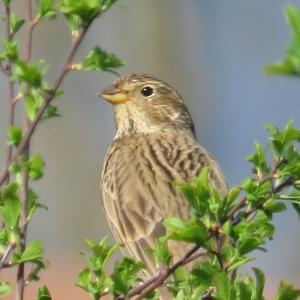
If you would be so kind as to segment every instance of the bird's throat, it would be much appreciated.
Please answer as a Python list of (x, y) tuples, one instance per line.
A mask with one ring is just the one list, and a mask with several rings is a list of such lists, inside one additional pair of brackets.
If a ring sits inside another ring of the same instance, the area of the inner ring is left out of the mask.
[(115, 122), (117, 129), (117, 133), (115, 138), (119, 138), (123, 136), (131, 136), (150, 133), (155, 132), (161, 130), (161, 126), (159, 124), (155, 124), (147, 115), (143, 110), (136, 107), (131, 106), (126, 103), (114, 106), (114, 112)]

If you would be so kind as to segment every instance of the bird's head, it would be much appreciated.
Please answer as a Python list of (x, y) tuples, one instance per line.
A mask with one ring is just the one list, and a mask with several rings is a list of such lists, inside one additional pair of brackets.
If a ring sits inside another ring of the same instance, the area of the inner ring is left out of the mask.
[(143, 74), (130, 74), (120, 78), (114, 83), (103, 90), (99, 95), (113, 105), (117, 130), (117, 136), (130, 136), (138, 134), (154, 132), (170, 128), (177, 128), (189, 130), (193, 133), (194, 131), (193, 124), (188, 111), (179, 94), (169, 85), (149, 75)]

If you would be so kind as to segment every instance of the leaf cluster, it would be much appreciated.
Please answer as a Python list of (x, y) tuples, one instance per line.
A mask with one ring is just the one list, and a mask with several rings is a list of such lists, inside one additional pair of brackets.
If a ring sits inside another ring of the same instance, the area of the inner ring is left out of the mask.
[(265, 67), (265, 75), (275, 75), (296, 76), (300, 76), (300, 11), (295, 5), (290, 4), (285, 6), (285, 18), (291, 33), (291, 41), (285, 51), (285, 56), (282, 62), (277, 62), (269, 65)]
[[(7, 143), (10, 154), (6, 162), (7, 166), (5, 172), (1, 175), (0, 196), (0, 269), (18, 267), (25, 264), (31, 265), (31, 269), (23, 280), (26, 285), (32, 281), (37, 281), (41, 270), (45, 268), (42, 244), (38, 241), (33, 241), (26, 246), (25, 241), (27, 227), (35, 213), (41, 208), (46, 208), (39, 202), (39, 197), (31, 187), (32, 182), (41, 179), (44, 175), (45, 163), (41, 155), (30, 152), (30, 156), (25, 154), (36, 127), (41, 122), (61, 115), (54, 101), (64, 92), (59, 88), (66, 74), (73, 70), (72, 66), (76, 51), (91, 24), (96, 18), (109, 9), (117, 0), (58, 0), (38, 0), (33, 3), (32, 20), (25, 21), (12, 11), (11, 0), (2, 0), (5, 8), (5, 16), (7, 28), (6, 38), (2, 40), (0, 51), (0, 69), (7, 78), (11, 90), (9, 102), (12, 112), (22, 102), (21, 106), (28, 120), (27, 125), (22, 128), (15, 126), (14, 119), (10, 121), (7, 131)], [(32, 44), (32, 35), (35, 27), (45, 20), (53, 21), (58, 14), (64, 15), (72, 32), (72, 42), (69, 53), (66, 57), (66, 61), (53, 86), (46, 81), (46, 77), (49, 66), (42, 60), (33, 61), (30, 54), (26, 57), (23, 53), (30, 52), (26, 47)], [(104, 71), (124, 65), (114, 54), (109, 54), (99, 47), (95, 47), (83, 60), (81, 69), (88, 70)], [(114, 282), (118, 279), (121, 283), (123, 279), (131, 274), (133, 285), (135, 269), (140, 265), (133, 263), (131, 273), (123, 273), (122, 268), (127, 270), (128, 262), (125, 267), (120, 265), (120, 272), (110, 278), (110, 289), (112, 293), (116, 288)], [(90, 258), (91, 275), (94, 279), (105, 275), (99, 273), (105, 264), (105, 258), (94, 260)], [(86, 269), (81, 276), (82, 280), (81, 284), (91, 295), (101, 288), (98, 282), (91, 280), (89, 287), (84, 285), (84, 279), (87, 274)], [(94, 252), (95, 256), (110, 254), (105, 251), (104, 241), (96, 245), (89, 241), (88, 245)], [(6, 296), (13, 290), (9, 283), (2, 281), (0, 285), (0, 297)], [(38, 291), (38, 299), (44, 300), (52, 299), (48, 290), (45, 286)], [(20, 51), (21, 45), (19, 35), (26, 28), (27, 35), (24, 49)], [(21, 191), (27, 191), (26, 197)], [(25, 176), (29, 179), (29, 183), (25, 180)], [(3, 178), (10, 179), (6, 182)], [(26, 9), (31, 10), (28, 6)], [(114, 245), (111, 250), (115, 249)]]
[[(263, 272), (257, 268), (253, 268), (253, 275), (240, 273), (240, 267), (252, 261), (251, 252), (259, 250), (267, 251), (264, 247), (267, 241), (273, 238), (275, 228), (272, 222), (274, 214), (284, 211), (288, 202), (292, 203), (299, 214), (300, 194), (300, 174), (299, 170), (300, 158), (297, 147), (300, 141), (300, 133), (291, 122), (282, 130), (269, 124), (265, 126), (271, 135), (265, 147), (256, 141), (254, 152), (247, 157), (252, 169), (254, 176), (247, 179), (240, 185), (229, 190), (226, 195), (221, 195), (212, 184), (210, 168), (203, 168), (199, 176), (189, 183), (175, 183), (174, 187), (180, 191), (191, 207), (190, 220), (183, 220), (176, 218), (166, 219), (164, 223), (167, 234), (157, 240), (151, 252), (157, 263), (165, 266), (168, 279), (165, 283), (176, 300), (216, 299), (221, 300), (261, 300), (265, 299), (263, 295), (265, 280)], [(103, 264), (98, 265), (97, 274), (102, 274), (91, 281), (93, 271), (86, 269), (80, 276), (80, 286), (91, 294), (90, 282), (98, 282), (98, 287), (96, 297), (94, 292), (93, 299), (99, 299), (107, 293), (113, 294), (114, 299), (127, 299), (128, 295), (138, 295), (138, 273), (143, 267), (126, 256), (121, 262), (117, 262), (111, 276), (104, 275)], [(183, 257), (179, 264), (173, 261), (168, 241), (190, 244), (199, 252), (193, 252), (194, 256)], [(274, 299), (297, 299), (300, 295), (300, 290), (295, 289), (292, 285), (282, 282)], [(144, 295), (152, 299), (156, 297), (155, 288), (163, 284), (162, 277), (165, 273), (149, 279), (151, 289), (145, 280), (143, 284), (150, 290)], [(112, 253), (104, 247), (101, 253), (94, 253), (93, 261), (105, 253)], [(191, 271), (187, 272), (184, 266), (192, 261)], [(194, 259), (200, 256), (205, 257), (205, 261)], [(111, 255), (105, 254), (106, 262)]]
[(111, 257), (119, 247), (118, 245), (107, 245), (107, 238), (103, 238), (99, 243), (96, 243), (91, 240), (86, 241), (87, 245), (91, 252), (91, 255), (85, 253), (88, 262), (88, 266), (80, 272), (77, 281), (77, 285), (91, 295), (92, 299), (99, 299), (107, 290), (116, 297), (119, 295), (127, 295), (131, 289), (139, 280), (138, 274), (144, 267), (143, 263), (136, 262), (131, 259), (126, 257), (115, 265), (113, 272), (109, 277), (104, 270), (108, 262)]

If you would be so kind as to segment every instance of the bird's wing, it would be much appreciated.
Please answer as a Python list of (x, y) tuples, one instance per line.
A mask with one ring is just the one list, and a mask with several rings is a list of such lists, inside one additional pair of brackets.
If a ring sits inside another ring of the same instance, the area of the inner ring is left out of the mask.
[[(212, 182), (222, 192), (226, 190), (226, 183), (217, 165), (191, 135), (180, 133), (173, 135), (154, 134), (144, 137), (114, 143), (108, 152), (105, 161), (102, 177), (102, 196), (104, 209), (115, 237), (119, 242), (124, 244), (124, 252), (128, 255), (144, 261), (150, 269), (153, 274), (157, 269), (151, 255), (144, 248), (154, 248), (155, 239), (164, 234), (163, 222), (165, 218), (175, 216), (187, 219), (190, 207), (172, 186), (174, 181), (187, 181), (197, 176), (204, 166), (208, 166)], [(183, 251), (176, 249), (178, 253)]]

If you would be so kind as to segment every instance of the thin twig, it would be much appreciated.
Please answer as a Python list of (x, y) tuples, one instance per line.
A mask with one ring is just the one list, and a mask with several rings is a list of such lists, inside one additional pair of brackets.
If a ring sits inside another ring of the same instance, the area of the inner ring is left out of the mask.
[[(148, 279), (138, 286), (134, 288), (130, 291), (128, 295), (129, 297), (133, 297), (140, 294), (141, 292), (153, 284), (157, 283), (156, 282), (161, 280), (161, 277), (165, 275), (166, 269), (164, 272), (160, 272), (153, 276)], [(189, 257), (185, 256), (181, 261), (180, 259), (181, 264), (178, 264), (178, 262), (169, 268), (170, 271), (171, 269), (171, 273), (168, 274), (168, 278), (172, 273), (174, 273), (179, 266), (183, 266), (201, 257), (206, 256), (209, 254), (206, 252), (199, 252)], [(125, 300), (124, 296), (120, 296), (116, 299), (119, 300)], [(195, 252), (192, 248), (193, 253), (195, 253), (199, 248), (198, 246), (198, 248)], [(103, 296), (107, 294), (107, 293), (100, 295)]]
[[(208, 251), (200, 253), (193, 254), (201, 247), (195, 246), (180, 260), (172, 266), (148, 279), (138, 286), (132, 289), (129, 293), (127, 297), (135, 297), (134, 300), (140, 300), (149, 295), (156, 289), (163, 284), (168, 277), (175, 272), (178, 267), (185, 265), (190, 262), (202, 256), (208, 256)], [(263, 204), (260, 206), (249, 210), (240, 215), (234, 216), (239, 210), (246, 206), (247, 202), (247, 198), (245, 196), (242, 200), (235, 205), (221, 222), (223, 224), (228, 220), (232, 220), (234, 226), (238, 225), (242, 220), (256, 214), (259, 209), (263, 208)], [(271, 190), (270, 193), (277, 193), (294, 182), (293, 177), (289, 176), (280, 184)], [(216, 234), (217, 251), (209, 251), (209, 252), (215, 254), (219, 262), (221, 269), (227, 270), (229, 266), (224, 267), (223, 261), (221, 255), (220, 256), (221, 246), (218, 241), (218, 237)], [(211, 296), (213, 290), (209, 290), (207, 294), (200, 299), (212, 299)], [(274, 167), (271, 173), (275, 174), (279, 167), (278, 165)], [(123, 296), (119, 296), (116, 300), (123, 300), (128, 299)], [(273, 178), (268, 175), (270, 179)], [(264, 178), (262, 182), (265, 182)]]
[(2, 174), (0, 178), (0, 187), (4, 183), (9, 174), (9, 168), (12, 164), (16, 162), (17, 158), (23, 153), (27, 146), (36, 128), (44, 113), (50, 104), (61, 85), (66, 75), (69, 71), (69, 66), (71, 63), (78, 48), (86, 34), (93, 20), (88, 24), (88, 26), (83, 29), (78, 37), (74, 42), (68, 54), (64, 65), (52, 90), (46, 98), (45, 101), (37, 113), (36, 117), (33, 121), (25, 134), (23, 139), (12, 158), (9, 164), (4, 169)]
[(1, 258), (0, 263), (0, 269), (4, 267), (6, 265), (9, 258), (14, 249), (15, 249), (16, 245), (17, 244), (13, 243), (9, 245), (8, 246), (4, 252)]
[[(134, 288), (129, 292), (128, 297), (138, 296), (134, 299), (137, 300), (141, 300), (152, 292), (158, 287), (171, 275), (175, 272), (178, 267), (183, 266), (192, 261), (192, 256), (194, 260), (195, 259), (208, 254), (207, 253), (195, 254), (201, 246), (195, 246), (189, 251), (188, 251), (184, 257), (165, 270), (160, 272), (147, 280), (142, 284)], [(123, 296), (120, 296), (116, 299), (119, 300), (124, 300), (127, 299)]]
[[(232, 223), (235, 226), (239, 224), (243, 219), (246, 219), (252, 215), (255, 215), (259, 209), (263, 209), (264, 207), (263, 208), (264, 203), (269, 199), (268, 196), (266, 200), (258, 206), (253, 208), (246, 211), (240, 215), (238, 215)], [(276, 186), (272, 189), (271, 194), (274, 194), (279, 192), (285, 188), (293, 184), (294, 180), (293, 176), (288, 176), (283, 182)]]
[[(20, 228), (20, 254), (24, 251), (26, 247), (27, 229), (27, 215), (29, 183), (29, 179), (28, 170), (24, 168), (22, 176), (21, 199), (21, 205)], [(24, 58), (25, 62), (29, 62), (31, 60), (32, 50), (32, 42), (34, 26), (32, 14), (32, 0), (26, 0), (25, 4), (26, 24), (26, 35), (24, 49)], [(17, 275), (16, 296), (16, 300), (24, 300), (25, 278), (25, 263), (20, 263), (18, 266)], [(31, 123), (28, 117), (24, 107), (24, 127), (25, 131), (28, 131), (31, 125)], [(28, 160), (30, 155), (30, 140), (29, 140), (23, 153), (26, 160)], [(29, 93), (30, 87), (27, 83), (25, 89), (25, 95)]]
[(119, 79), (121, 76), (117, 71), (110, 69), (105, 69), (105, 71), (114, 75), (118, 77)]
[(135, 300), (140, 300), (142, 299), (151, 293), (165, 281), (169, 276), (175, 272), (178, 267), (185, 265), (187, 260), (201, 247), (199, 246), (194, 246), (191, 250), (187, 252), (185, 256), (173, 265), (167, 269), (163, 272), (161, 274), (158, 279), (141, 293)]
[[(15, 106), (14, 99), (14, 85), (11, 79), (10, 78), (12, 74), (12, 66), (10, 61), (8, 60), (5, 68), (4, 68), (6, 76), (7, 76), (8, 94), (8, 127), (13, 127), (14, 125), (14, 110)], [(10, 22), (11, 18), (10, 5), (8, 4), (9, 5), (5, 5), (5, 11), (6, 37), (8, 41), (11, 41), (12, 37), (12, 35), (10, 29)], [(6, 165), (8, 165), (11, 160), (12, 154), (12, 145), (7, 144), (6, 149)], [(9, 183), (9, 175), (6, 179), (5, 184)]]
[(216, 248), (215, 254), (217, 258), (221, 269), (223, 270), (224, 269), (223, 258), (222, 260), (221, 249), (221, 243), (220, 238), (218, 233), (216, 233), (214, 237), (215, 238)]
[(4, 65), (0, 64), (0, 70), (7, 78), (9, 76), (8, 72), (8, 68), (7, 65)]
[(245, 206), (246, 206), (247, 202), (247, 198), (245, 196), (243, 199), (234, 206), (232, 208), (228, 213), (224, 219), (220, 221), (223, 225), (227, 220), (231, 220), (234, 217), (235, 213)]
[[(246, 206), (247, 202), (247, 197), (244, 197), (241, 201), (231, 208), (231, 209), (223, 220), (221, 220), (221, 223), (224, 224), (227, 220), (231, 220), (234, 216), (236, 212), (237, 212), (242, 208)], [(263, 177), (259, 182), (260, 185), (266, 182), (266, 181), (273, 180), (274, 178), (274, 176), (278, 170), (283, 164), (287, 163), (289, 162), (285, 159), (282, 159), (282, 160), (275, 164), (275, 165), (271, 172)], [(278, 186), (274, 189), (274, 187), (271, 192), (274, 193), (275, 193), (281, 190), (281, 188), (282, 187)], [(290, 182), (286, 182), (282, 184), (285, 186), (287, 185), (285, 184)], [(291, 178), (290, 178), (289, 181), (293, 179)], [(251, 214), (250, 212), (249, 216)]]

